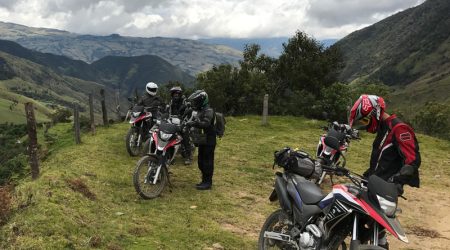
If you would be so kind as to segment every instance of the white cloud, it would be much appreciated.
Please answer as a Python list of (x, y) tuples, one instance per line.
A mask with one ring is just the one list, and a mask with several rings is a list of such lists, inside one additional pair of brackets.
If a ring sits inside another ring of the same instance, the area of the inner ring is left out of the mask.
[(36, 27), (42, 27), (62, 29), (77, 33), (105, 35), (115, 33), (132, 36), (162, 36), (192, 38), (203, 37), (231, 37), (238, 38), (261, 37), (292, 36), (296, 30), (302, 30), (319, 39), (333, 37), (341, 37), (355, 30), (380, 20), (396, 12), (419, 4), (424, 0), (277, 0), (176, 0), (153, 0), (147, 1), (133, 0), (0, 0), (0, 20)]

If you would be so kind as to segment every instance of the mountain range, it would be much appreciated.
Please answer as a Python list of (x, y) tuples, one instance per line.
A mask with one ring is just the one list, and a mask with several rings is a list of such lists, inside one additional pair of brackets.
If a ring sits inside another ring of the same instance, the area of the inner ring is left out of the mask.
[(207, 70), (213, 66), (225, 63), (236, 64), (242, 58), (242, 52), (222, 45), (213, 45), (194, 40), (174, 38), (153, 37), (149, 38), (121, 36), (117, 34), (113, 34), (106, 36), (82, 35), (54, 29), (38, 28), (29, 27), (17, 24), (0, 22), (0, 39), (15, 41), (25, 47), (36, 51), (58, 55), (63, 55), (76, 60), (80, 60), (91, 63), (100, 59), (106, 56), (123, 56), (128, 57), (146, 55), (155, 55), (162, 58), (192, 75)]
[[(107, 56), (90, 64), (80, 60), (74, 60), (64, 56), (56, 55), (29, 50), (14, 42), (10, 41), (0, 40), (0, 113), (10, 112), (14, 102), (22, 104), (27, 101), (34, 100), (39, 108), (40, 117), (48, 116), (56, 106), (72, 107), (77, 104), (82, 111), (87, 111), (88, 93), (94, 93), (99, 100), (99, 89), (105, 89), (109, 111), (114, 113), (117, 102), (115, 98), (116, 90), (120, 91), (119, 101), (122, 107), (128, 106), (125, 97), (135, 94), (135, 90), (142, 94), (146, 82), (151, 81), (162, 84), (172, 81), (177, 81), (189, 86), (196, 80), (191, 75), (172, 65), (163, 59), (153, 55), (146, 55), (134, 57)], [(2, 115), (3, 121), (15, 121), (19, 119), (23, 122), (24, 118), (10, 117)], [(100, 112), (99, 102), (96, 102), (96, 112)], [(18, 116), (22, 116), (23, 109), (16, 112)]]
[(342, 81), (350, 82), (357, 81), (380, 82), (392, 86), (395, 90), (391, 98), (395, 104), (409, 107), (423, 104), (427, 101), (450, 102), (450, 0), (427, 0), (423, 4), (400, 12), (363, 29), (354, 32), (337, 42), (334, 46), (338, 46), (343, 53), (345, 66), (340, 76)]

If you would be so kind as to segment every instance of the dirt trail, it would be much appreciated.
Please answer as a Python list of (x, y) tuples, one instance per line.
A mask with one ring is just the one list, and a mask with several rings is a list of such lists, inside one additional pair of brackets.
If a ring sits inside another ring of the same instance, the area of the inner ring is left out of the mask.
[(405, 190), (405, 194), (408, 199), (407, 201), (400, 199), (399, 206), (404, 212), (399, 215), (399, 219), (406, 231), (409, 241), (408, 245), (392, 237), (389, 238), (391, 249), (450, 249), (450, 194), (447, 188), (438, 189), (429, 187), (423, 187), (419, 189), (410, 188)]

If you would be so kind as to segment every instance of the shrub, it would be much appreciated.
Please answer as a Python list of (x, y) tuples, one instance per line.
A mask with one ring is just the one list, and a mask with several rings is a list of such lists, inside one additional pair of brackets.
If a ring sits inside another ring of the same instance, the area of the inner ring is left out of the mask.
[(414, 127), (418, 130), (422, 132), (430, 135), (439, 136), (450, 140), (450, 120), (448, 115), (450, 111), (450, 107), (448, 105), (432, 102), (427, 102), (417, 113), (413, 120)]
[(3, 185), (10, 182), (14, 182), (22, 178), (28, 173), (27, 166), (27, 157), (25, 154), (21, 153), (12, 158), (8, 160), (3, 164), (2, 165), (0, 169), (0, 185)]
[(53, 123), (66, 122), (70, 122), (70, 119), (68, 119), (72, 116), (72, 112), (68, 109), (64, 108), (58, 108), (52, 115), (51, 113), (51, 118)]

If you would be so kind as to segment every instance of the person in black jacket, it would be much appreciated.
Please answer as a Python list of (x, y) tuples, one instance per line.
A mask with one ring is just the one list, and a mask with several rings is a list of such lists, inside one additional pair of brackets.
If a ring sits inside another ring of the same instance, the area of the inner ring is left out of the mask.
[(198, 113), (192, 121), (187, 122), (187, 126), (193, 128), (191, 135), (196, 146), (198, 146), (198, 166), (202, 174), (202, 181), (195, 186), (199, 190), (207, 190), (212, 188), (212, 179), (214, 171), (214, 154), (216, 143), (216, 133), (214, 124), (215, 116), (213, 109), (209, 107), (209, 102), (207, 93), (203, 90), (196, 90), (188, 99), (192, 106), (192, 109)]
[(138, 100), (137, 105), (143, 106), (155, 116), (157, 115), (158, 111), (164, 109), (165, 105), (161, 98), (155, 94), (157, 94), (158, 87), (156, 83), (152, 82), (148, 82), (146, 85), (146, 93)]
[[(183, 95), (181, 87), (175, 86), (170, 89), (170, 93), (171, 99), (169, 103), (168, 108), (169, 114), (173, 116), (177, 116), (183, 120), (185, 116), (189, 116), (189, 112), (185, 112), (187, 111), (186, 99)], [(184, 152), (183, 150), (182, 155), (185, 159), (184, 164), (189, 166), (192, 162), (192, 154), (190, 138), (189, 131), (188, 129), (184, 129), (181, 133), (183, 139), (182, 141)]]
[(169, 103), (169, 114), (172, 115), (179, 116), (180, 118), (184, 115), (186, 108), (186, 100), (185, 96), (183, 96), (182, 88), (178, 86), (177, 86), (170, 88), (170, 93), (171, 99)]

